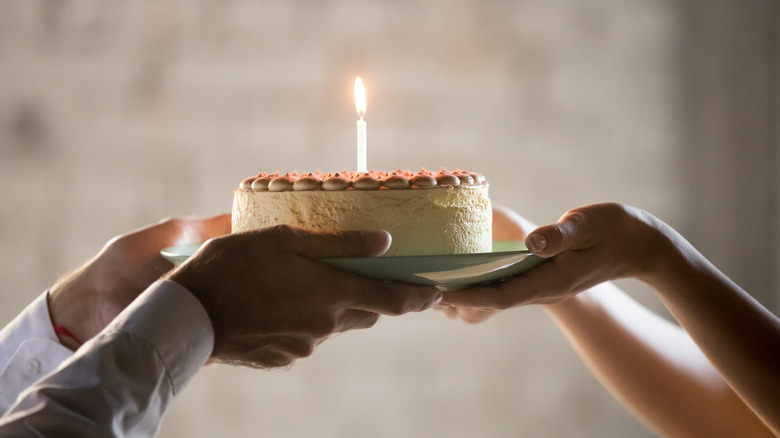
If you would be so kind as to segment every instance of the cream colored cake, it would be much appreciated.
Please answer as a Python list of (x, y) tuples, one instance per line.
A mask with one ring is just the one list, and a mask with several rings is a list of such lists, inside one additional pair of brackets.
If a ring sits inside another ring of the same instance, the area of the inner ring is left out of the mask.
[(492, 215), (487, 183), (482, 175), (462, 170), (448, 171), (443, 169), (436, 174), (425, 170), (414, 173), (408, 171), (355, 173), (349, 172), (330, 174), (315, 173), (261, 174), (244, 179), (235, 191), (232, 213), (233, 233), (281, 224), (289, 224), (317, 230), (388, 230), (392, 236), (392, 244), (385, 256), (478, 253), (491, 251), (492, 241), (491, 231)]

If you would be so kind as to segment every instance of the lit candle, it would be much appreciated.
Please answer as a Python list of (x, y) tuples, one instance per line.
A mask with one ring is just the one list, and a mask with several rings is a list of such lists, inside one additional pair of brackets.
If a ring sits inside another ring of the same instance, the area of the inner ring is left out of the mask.
[(367, 172), (366, 141), (366, 128), (367, 124), (364, 120), (364, 116), (367, 108), (365, 90), (362, 80), (358, 77), (356, 78), (354, 88), (356, 107), (359, 118), (357, 122), (357, 172)]

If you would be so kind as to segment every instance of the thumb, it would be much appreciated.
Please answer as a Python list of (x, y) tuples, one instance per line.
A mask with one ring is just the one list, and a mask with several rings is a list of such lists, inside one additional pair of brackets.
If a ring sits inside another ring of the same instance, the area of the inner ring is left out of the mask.
[(558, 223), (537, 228), (526, 237), (526, 245), (531, 252), (541, 257), (548, 258), (568, 250), (582, 249), (587, 234), (584, 224), (584, 215), (579, 212), (567, 212)]
[(386, 231), (349, 231), (327, 232), (318, 232), (299, 230), (290, 241), (288, 247), (293, 252), (309, 258), (361, 257), (373, 257), (383, 255), (391, 245), (391, 235)]

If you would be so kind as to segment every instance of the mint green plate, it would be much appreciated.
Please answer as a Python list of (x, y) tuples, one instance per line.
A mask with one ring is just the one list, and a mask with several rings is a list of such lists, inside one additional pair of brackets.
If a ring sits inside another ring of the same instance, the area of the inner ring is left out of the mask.
[(161, 251), (161, 255), (167, 260), (172, 263), (177, 264), (184, 262), (196, 252), (202, 245), (202, 243), (192, 243), (188, 244), (184, 244), (166, 248)]
[[(336, 267), (374, 279), (398, 281), (417, 284), (433, 285), (442, 290), (454, 290), (477, 284), (499, 280), (522, 273), (541, 263), (544, 259), (531, 254), (521, 242), (493, 242), (493, 253), (381, 257), (357, 258), (331, 258), (322, 260)], [(187, 244), (167, 248), (161, 251), (162, 256), (173, 263), (182, 263), (200, 248), (201, 244)]]

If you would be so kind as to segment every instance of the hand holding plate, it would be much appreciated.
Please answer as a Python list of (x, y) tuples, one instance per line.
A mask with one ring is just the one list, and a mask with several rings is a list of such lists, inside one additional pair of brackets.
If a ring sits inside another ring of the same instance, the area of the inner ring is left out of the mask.
[(640, 210), (620, 204), (609, 203), (592, 205), (568, 211), (557, 223), (538, 228), (528, 235), (525, 243), (534, 254), (551, 259), (532, 270), (493, 286), (477, 287), (464, 291), (444, 294), (444, 304), (491, 309), (503, 309), (530, 304), (553, 304), (561, 302), (597, 284), (617, 278), (634, 277), (642, 279), (657, 263), (658, 251), (653, 251), (653, 242), (663, 242), (665, 239), (655, 239), (663, 228), (654, 223), (656, 219)]
[[(147, 287), (174, 266), (160, 255), (161, 250), (179, 242), (200, 241), (228, 233), (230, 229), (230, 214), (224, 214), (208, 219), (168, 219), (144, 228), (118, 236), (109, 241), (96, 256), (79, 269), (64, 277), (52, 286), (49, 293), (49, 308), (53, 324), (63, 326), (81, 342), (85, 342), (100, 331)], [(80, 345), (73, 339), (61, 335), (63, 344), (74, 350)]]
[(211, 320), (215, 336), (215, 343), (212, 357), (220, 362), (263, 368), (286, 366), (297, 358), (309, 356), (317, 345), (333, 334), (348, 330), (371, 327), (381, 314), (395, 315), (428, 309), (442, 297), (434, 287), (372, 280), (329, 266), (318, 259), (331, 257), (372, 257), (382, 254), (389, 246), (389, 235), (385, 232), (356, 231), (327, 233), (310, 231), (290, 226), (277, 226), (258, 230), (233, 234), (209, 241), (186, 262), (179, 266), (169, 277), (190, 290), (203, 304)]

